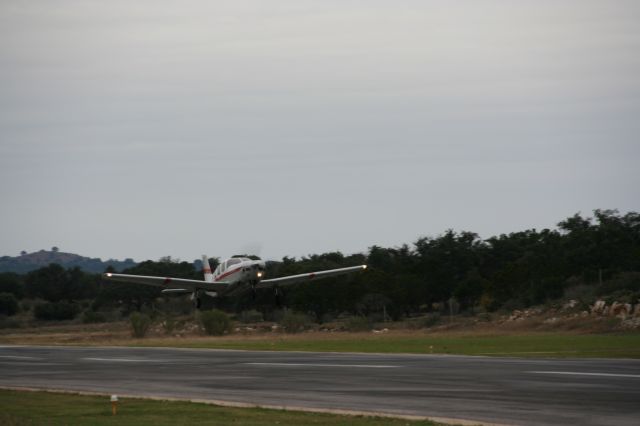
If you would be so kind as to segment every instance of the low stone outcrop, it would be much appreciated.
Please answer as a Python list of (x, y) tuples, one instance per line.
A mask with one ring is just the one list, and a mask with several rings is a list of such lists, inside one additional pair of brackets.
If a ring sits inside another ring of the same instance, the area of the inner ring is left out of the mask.
[(591, 307), (591, 313), (594, 314), (604, 315), (605, 314), (605, 310), (607, 310), (606, 302), (603, 300), (597, 300)]

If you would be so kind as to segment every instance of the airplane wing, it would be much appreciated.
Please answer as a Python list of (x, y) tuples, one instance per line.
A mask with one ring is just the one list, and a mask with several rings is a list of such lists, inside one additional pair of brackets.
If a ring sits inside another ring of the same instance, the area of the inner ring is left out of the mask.
[(165, 289), (172, 289), (188, 291), (192, 291), (198, 289), (209, 291), (221, 292), (229, 288), (229, 282), (218, 281), (212, 283), (204, 281), (168, 277), (148, 276), (109, 273), (105, 273), (102, 277), (106, 280), (111, 281), (127, 282), (161, 287)]
[(346, 274), (366, 269), (368, 265), (358, 265), (360, 266), (349, 267), (315, 272), (302, 274), (270, 279), (261, 280), (259, 284), (256, 285), (256, 288), (264, 288), (276, 286), (283, 286), (290, 285), (302, 282), (306, 282), (323, 278)]

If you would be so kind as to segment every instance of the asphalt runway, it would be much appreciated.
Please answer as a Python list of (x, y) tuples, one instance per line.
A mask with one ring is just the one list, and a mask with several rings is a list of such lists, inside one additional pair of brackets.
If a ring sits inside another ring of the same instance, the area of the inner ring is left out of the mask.
[(582, 359), (529, 359), (428, 355), (355, 354), (173, 349), (152, 348), (0, 346), (0, 386), (60, 389), (133, 395), (241, 402), (263, 405), (364, 411), (472, 420), (491, 423), (529, 425), (640, 425), (640, 360)]

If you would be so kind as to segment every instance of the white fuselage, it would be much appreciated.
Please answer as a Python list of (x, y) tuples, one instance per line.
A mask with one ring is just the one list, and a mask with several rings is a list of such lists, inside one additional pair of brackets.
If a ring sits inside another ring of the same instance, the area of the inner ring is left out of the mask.
[[(211, 282), (223, 281), (231, 285), (238, 283), (246, 283), (259, 282), (264, 273), (265, 266), (265, 262), (260, 260), (254, 260), (246, 258), (230, 258), (219, 264), (212, 274)], [(205, 278), (207, 273), (205, 269)]]

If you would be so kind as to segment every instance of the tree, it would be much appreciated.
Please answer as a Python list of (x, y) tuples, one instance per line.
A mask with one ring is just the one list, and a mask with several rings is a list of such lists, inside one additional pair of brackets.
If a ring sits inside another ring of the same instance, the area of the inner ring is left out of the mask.
[(59, 248), (55, 246), (53, 247), (52, 247), (51, 251), (52, 251), (57, 253), (59, 250)]
[(24, 296), (24, 286), (22, 282), (22, 276), (11, 272), (7, 272), (3, 273), (0, 273), (0, 293), (10, 293), (14, 295), (17, 299), (22, 299)]
[(58, 264), (50, 264), (49, 266), (40, 268), (27, 274), (25, 280), (25, 289), (28, 296), (32, 298), (42, 298), (48, 301), (55, 302), (65, 299), (73, 300), (74, 296), (74, 292), (70, 285), (69, 275), (65, 269)]
[(0, 314), (4, 315), (11, 316), (16, 314), (18, 310), (18, 302), (16, 298), (13, 294), (9, 293), (4, 293), (0, 293)]

